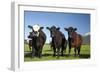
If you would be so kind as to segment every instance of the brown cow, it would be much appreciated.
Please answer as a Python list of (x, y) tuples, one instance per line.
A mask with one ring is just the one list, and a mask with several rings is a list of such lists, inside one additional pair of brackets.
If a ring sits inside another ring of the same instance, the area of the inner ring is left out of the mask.
[(80, 51), (82, 43), (82, 36), (76, 32), (77, 28), (70, 27), (68, 28), (64, 28), (68, 33), (68, 37), (69, 49), (69, 56), (70, 54), (71, 48), (74, 48), (75, 54), (76, 57), (76, 51), (78, 51), (78, 57), (80, 55)]

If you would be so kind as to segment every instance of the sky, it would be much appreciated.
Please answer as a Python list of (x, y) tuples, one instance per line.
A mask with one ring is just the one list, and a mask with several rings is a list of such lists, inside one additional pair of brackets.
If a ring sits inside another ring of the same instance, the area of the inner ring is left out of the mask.
[(28, 36), (30, 31), (31, 31), (28, 27), (28, 25), (32, 25), (32, 26), (36, 24), (38, 24), (43, 27), (45, 28), (43, 30), (46, 35), (47, 39), (46, 38), (46, 43), (49, 43), (51, 39), (50, 36), (50, 31), (46, 29), (46, 27), (50, 27), (54, 25), (57, 27), (60, 27), (60, 31), (65, 35), (66, 39), (68, 38), (68, 34), (67, 31), (64, 30), (65, 26), (67, 28), (71, 26), (77, 28), (77, 33), (82, 34), (80, 35), (85, 35), (85, 34), (90, 32), (90, 14), (76, 13), (66, 13), (62, 12), (64, 13), (58, 12), (47, 12), (33, 11), (24, 11), (24, 30), (25, 28), (24, 35), (25, 39), (29, 39), (26, 37)]

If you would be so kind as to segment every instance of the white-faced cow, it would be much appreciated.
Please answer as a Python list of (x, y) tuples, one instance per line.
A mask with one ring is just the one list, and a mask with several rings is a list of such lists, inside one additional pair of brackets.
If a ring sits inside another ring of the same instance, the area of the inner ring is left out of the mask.
[(55, 56), (56, 55), (56, 51), (57, 49), (57, 53), (58, 59), (60, 55), (60, 51), (61, 49), (61, 54), (63, 57), (63, 53), (66, 49), (67, 45), (67, 41), (64, 35), (61, 31), (59, 31), (60, 28), (59, 27), (57, 28), (54, 26), (50, 27), (52, 28), (47, 27), (47, 28), (50, 32), (52, 39), (52, 45), (54, 52), (53, 56)]
[(70, 54), (71, 48), (74, 48), (75, 54), (76, 57), (76, 51), (78, 51), (78, 57), (80, 55), (80, 51), (82, 43), (82, 36), (76, 32), (77, 28), (70, 27), (68, 28), (64, 28), (68, 33), (68, 37), (69, 49), (69, 56)]
[(29, 37), (30, 38), (32, 39), (32, 57), (36, 56), (40, 58), (41, 58), (42, 54), (42, 50), (46, 40), (46, 36), (44, 32), (42, 31), (43, 27), (41, 27), (38, 25), (30, 26), (29, 24), (28, 29), (29, 27), (32, 31), (32, 32)]

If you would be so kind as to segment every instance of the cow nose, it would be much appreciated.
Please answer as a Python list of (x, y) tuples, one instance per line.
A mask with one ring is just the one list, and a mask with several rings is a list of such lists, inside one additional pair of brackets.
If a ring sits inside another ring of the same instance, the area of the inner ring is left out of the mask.
[(36, 34), (37, 34), (37, 31), (33, 32)]

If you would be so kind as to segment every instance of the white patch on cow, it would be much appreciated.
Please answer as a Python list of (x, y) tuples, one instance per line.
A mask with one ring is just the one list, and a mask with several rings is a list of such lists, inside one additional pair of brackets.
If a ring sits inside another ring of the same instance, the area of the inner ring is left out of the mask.
[(37, 36), (39, 36), (39, 32), (37, 32)]
[(39, 32), (40, 26), (37, 24), (33, 26), (33, 30), (38, 32), (36, 33), (38, 34), (36, 34), (38, 38), (39, 34)]
[(38, 25), (34, 25), (33, 28), (33, 30), (38, 32), (40, 28), (40, 26)]

